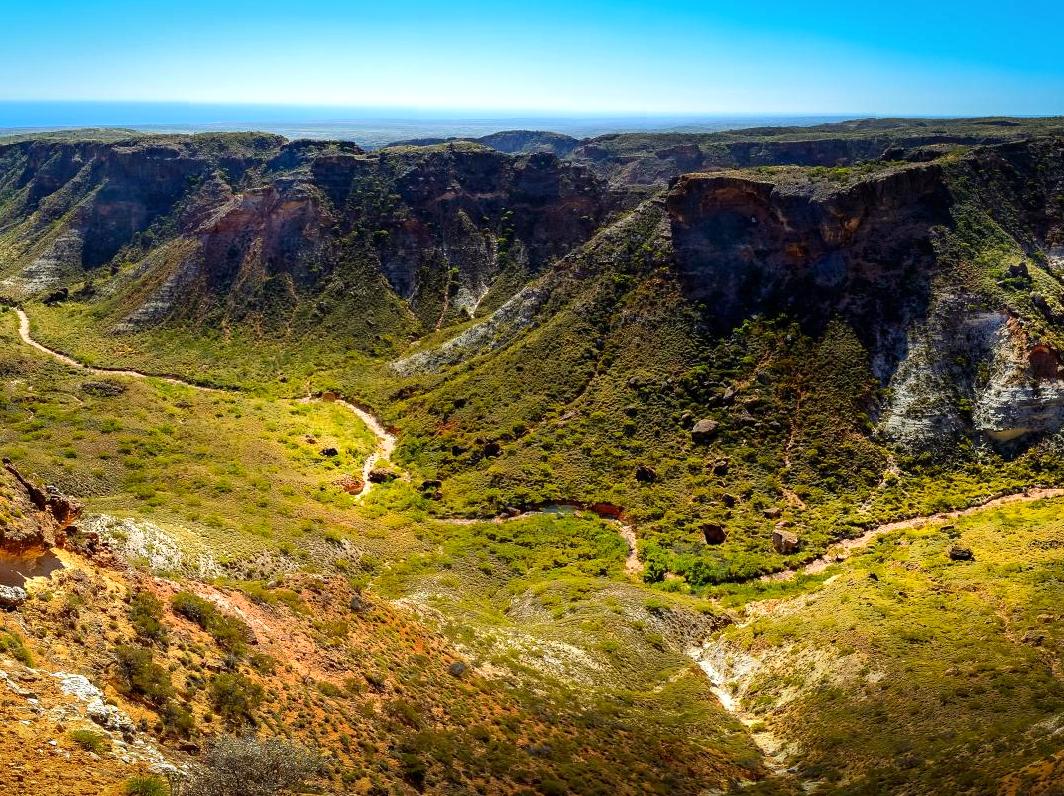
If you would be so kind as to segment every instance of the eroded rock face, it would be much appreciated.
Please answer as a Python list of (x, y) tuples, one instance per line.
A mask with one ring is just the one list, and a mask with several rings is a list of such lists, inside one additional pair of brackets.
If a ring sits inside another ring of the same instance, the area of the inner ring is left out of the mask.
[(792, 554), (798, 550), (800, 542), (798, 535), (793, 531), (783, 527), (778, 527), (773, 530), (771, 539), (773, 547), (777, 552), (783, 555)]
[[(410, 304), (426, 326), (471, 317), (501, 272), (532, 276), (591, 237), (606, 213), (603, 185), (587, 168), (562, 161), (551, 151), (512, 155), (471, 143), (367, 153), (350, 143), (294, 141), (268, 135), (138, 137), (119, 143), (26, 142), (0, 147), (0, 180), (25, 186), (17, 201), (5, 207), (5, 222), (13, 231), (9, 256), (22, 270), (3, 284), (7, 295), (42, 295), (111, 262), (118, 252), (139, 258), (121, 279), (102, 287), (104, 294), (129, 291), (137, 308), (116, 325), (116, 331), (131, 331), (172, 317), (201, 319), (206, 315), (284, 317), (305, 301), (319, 317), (349, 294), (387, 290)], [(514, 276), (507, 292), (516, 291), (522, 283)]]
[(901, 167), (845, 188), (761, 181), (735, 176), (698, 174), (682, 176), (667, 196), (678, 269), (690, 298), (714, 307), (708, 321), (721, 330), (733, 328), (754, 310), (771, 316), (785, 311), (815, 329), (837, 315), (852, 321), (857, 328), (871, 330), (902, 324), (926, 298), (933, 261), (931, 227), (949, 222), (949, 196), (938, 165)]
[(80, 516), (82, 508), (79, 502), (65, 495), (54, 487), (42, 488), (21, 474), (9, 459), (5, 459), (0, 474), (0, 500), (8, 517), (7, 521), (0, 525), (0, 550), (17, 555), (30, 550), (42, 550), (64, 545), (66, 528)]
[[(967, 433), (978, 435), (996, 444), (1009, 444), (1030, 436), (1055, 432), (1064, 427), (1064, 384), (1056, 351), (1044, 343), (1031, 343), (1019, 321), (1002, 311), (969, 312), (970, 296), (936, 303), (926, 324), (911, 330), (910, 347), (890, 382), (891, 398), (882, 415), (881, 428), (886, 436), (904, 447), (916, 449)], [(969, 416), (962, 410), (965, 405), (971, 406)]]
[(1056, 431), (1064, 425), (1064, 387), (1057, 353), (1045, 344), (1030, 345), (1017, 323), (1006, 323), (1000, 328), (990, 363), (991, 368), (989, 381), (978, 389), (973, 410), (974, 427), (996, 442), (1008, 442), (1027, 435)]
[[(1064, 273), (1059, 255), (1064, 227), (1058, 196), (1064, 181), (1064, 144), (1050, 140), (1010, 144), (973, 152), (961, 163), (900, 163), (843, 186), (787, 173), (763, 180), (733, 173), (689, 174), (676, 181), (667, 198), (677, 268), (688, 296), (703, 305), (705, 322), (716, 333), (726, 333), (753, 315), (792, 317), (815, 337), (832, 321), (843, 321), (866, 349), (872, 373), (886, 389), (883, 404), (868, 407), (883, 438), (905, 449), (928, 449), (965, 436), (1005, 446), (1064, 428), (1064, 363), (1058, 350), (1064, 343), (1057, 329), (1064, 314), (1064, 291), (1055, 286)], [(1008, 233), (1017, 253), (1000, 249), (977, 255), (984, 243), (957, 219), (968, 219), (975, 208)], [(986, 288), (992, 279), (1003, 289), (995, 294)], [(982, 256), (979, 266), (966, 260)]]

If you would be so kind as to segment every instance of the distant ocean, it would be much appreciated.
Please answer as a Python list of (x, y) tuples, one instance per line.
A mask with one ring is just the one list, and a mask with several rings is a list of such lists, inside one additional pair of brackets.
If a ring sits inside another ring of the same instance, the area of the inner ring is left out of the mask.
[(92, 127), (114, 127), (146, 132), (267, 131), (292, 139), (303, 138), (350, 140), (369, 148), (400, 140), (419, 138), (476, 137), (503, 130), (524, 129), (548, 130), (582, 138), (614, 132), (655, 131), (707, 132), (761, 126), (806, 126), (854, 118), (846, 115), (799, 116), (749, 115), (711, 116), (595, 116), (503, 113), (330, 107), (128, 102), (46, 102), (0, 101), (0, 135)]

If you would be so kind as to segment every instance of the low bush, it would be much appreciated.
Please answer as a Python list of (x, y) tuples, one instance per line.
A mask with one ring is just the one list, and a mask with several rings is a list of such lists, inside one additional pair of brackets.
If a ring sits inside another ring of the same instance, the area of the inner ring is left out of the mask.
[(171, 792), (170, 788), (164, 780), (157, 776), (151, 775), (133, 777), (126, 782), (123, 789), (124, 796), (170, 796)]
[(138, 592), (130, 599), (128, 611), (129, 618), (139, 638), (149, 641), (161, 641), (165, 639), (166, 631), (162, 622), (163, 612), (163, 605), (151, 592)]
[(160, 711), (160, 734), (170, 737), (187, 738), (195, 732), (195, 719), (189, 710), (171, 701)]
[(0, 632), (0, 653), (4, 653), (27, 666), (33, 666), (33, 659), (31, 654), (26, 646), (23, 638), (17, 633), (13, 631), (4, 630)]
[(254, 712), (261, 704), (265, 696), (263, 688), (257, 683), (238, 673), (223, 673), (214, 678), (210, 687), (211, 702), (216, 712), (232, 725), (248, 724), (254, 722)]
[(128, 696), (139, 698), (156, 707), (161, 707), (173, 696), (174, 691), (169, 674), (166, 669), (154, 662), (151, 651), (145, 648), (128, 645), (121, 645), (116, 648), (117, 671), (119, 689)]
[(171, 604), (173, 611), (198, 625), (203, 629), (207, 630), (212, 619), (217, 613), (216, 607), (209, 601), (188, 592), (179, 592), (172, 597)]
[(71, 740), (85, 750), (90, 752), (97, 753), (104, 749), (108, 737), (92, 730), (82, 729), (76, 729), (69, 732), (69, 736)]
[(251, 736), (242, 738), (224, 736), (215, 741), (181, 789), (182, 796), (269, 796), (300, 791), (302, 785), (318, 773), (321, 764), (317, 755), (305, 747), (280, 738), (260, 740)]
[(241, 619), (220, 612), (213, 603), (188, 592), (180, 592), (171, 599), (174, 612), (190, 620), (209, 633), (222, 649), (237, 655), (242, 655), (246, 650), (247, 643), (251, 635), (251, 630)]

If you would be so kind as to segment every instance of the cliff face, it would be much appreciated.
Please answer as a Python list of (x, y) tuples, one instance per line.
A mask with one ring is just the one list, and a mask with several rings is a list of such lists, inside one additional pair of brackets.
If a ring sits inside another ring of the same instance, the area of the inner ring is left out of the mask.
[(27, 142), (0, 149), (0, 195), (3, 291), (14, 298), (42, 295), (58, 287), (90, 278), (112, 295), (126, 296), (118, 330), (156, 322), (172, 315), (201, 317), (223, 311), (230, 317), (268, 313), (289, 318), (300, 301), (312, 300), (323, 291), (350, 290), (354, 281), (386, 280), (372, 290), (389, 290), (408, 303), (426, 326), (439, 325), (471, 314), (503, 273), (513, 273), (513, 283), (499, 286), (502, 300), (525, 279), (588, 238), (604, 216), (598, 182), (585, 169), (567, 164), (544, 152), (515, 158), (474, 144), (405, 149), (367, 155), (354, 145), (286, 141), (273, 136), (196, 136), (136, 139), (120, 144)]
[(432, 281), (444, 275), (443, 293), (471, 310), (504, 270), (531, 276), (590, 237), (605, 214), (599, 185), (586, 170), (559, 161), (554, 155), (540, 153), (514, 159), (481, 147), (445, 146), (313, 164), (315, 182), (327, 188), (344, 229), (371, 235), (374, 252), (392, 288), (405, 299), (426, 300), (425, 291), (442, 289)]
[(1059, 139), (982, 149), (955, 161), (895, 166), (847, 185), (818, 183), (783, 173), (771, 181), (733, 175), (686, 175), (667, 195), (676, 265), (689, 298), (704, 304), (707, 324), (722, 333), (754, 314), (788, 315), (815, 335), (834, 319), (844, 320), (868, 351), (874, 374), (890, 395), (881, 408), (880, 430), (888, 437), (908, 447), (923, 447), (969, 433), (1000, 444), (1060, 429), (1064, 421), (1064, 384), (1059, 366), (1061, 286), (1060, 252), (1064, 159)]
[[(635, 257), (638, 294), (614, 300), (623, 318), (663, 299), (665, 286), (675, 284), (680, 294), (675, 317), (694, 316), (698, 321), (666, 342), (642, 341), (648, 350), (632, 358), (633, 368), (660, 366), (665, 345), (712, 351), (750, 321), (786, 319), (808, 340), (838, 339), (840, 326), (856, 342), (848, 361), (830, 361), (832, 371), (865, 372), (850, 383), (874, 385), (849, 412), (870, 416), (875, 438), (907, 450), (939, 450), (963, 438), (1011, 451), (1024, 448), (1064, 428), (1064, 258), (1060, 257), (1064, 212), (1064, 144), (1057, 138), (980, 149), (927, 162), (879, 164), (829, 174), (794, 168), (684, 175), (664, 195), (663, 230), (643, 246), (647, 253)], [(518, 348), (556, 335), (560, 306), (585, 302), (580, 271), (613, 274), (619, 285), (631, 279), (618, 255), (634, 237), (627, 225), (661, 204), (654, 199), (562, 261), (551, 277), (540, 280), (485, 322), (444, 345), (398, 362), (403, 374), (438, 369), (499, 347), (517, 357)], [(610, 350), (619, 331), (609, 324), (597, 332), (602, 350)]]
[(886, 326), (902, 322), (925, 301), (933, 260), (931, 228), (949, 221), (949, 198), (938, 166), (931, 165), (894, 170), (844, 188), (763, 182), (731, 176), (693, 175), (683, 176), (669, 193), (668, 202), (677, 267), (691, 299), (710, 302), (709, 319), (719, 329), (730, 329), (753, 310), (771, 315), (784, 312), (817, 327), (839, 314), (875, 335)]
[(47, 290), (105, 264), (172, 212), (197, 184), (216, 172), (235, 182), (246, 179), (248, 172), (279, 147), (283, 139), (273, 136), (247, 136), (179, 138), (111, 144), (88, 142), (61, 143), (28, 141), (0, 148), (0, 238), (5, 256), (0, 264), (10, 273), (2, 286), (17, 297)]

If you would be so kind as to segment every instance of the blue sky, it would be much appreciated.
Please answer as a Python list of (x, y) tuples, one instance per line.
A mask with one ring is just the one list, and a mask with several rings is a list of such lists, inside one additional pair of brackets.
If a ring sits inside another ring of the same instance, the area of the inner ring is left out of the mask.
[(1006, 0), (895, 0), (888, 4), (832, 0), (817, 2), (664, 2), (553, 0), (535, 3), (479, 2), (384, 2), (193, 0), (177, 3), (119, 0), (6, 0), (4, 48), (0, 51), (0, 100), (118, 100), (329, 105), (439, 109), (597, 113), (844, 113), (889, 115), (1064, 114), (1064, 59), (1060, 54), (1064, 3), (1039, 0), (1011, 4)]

